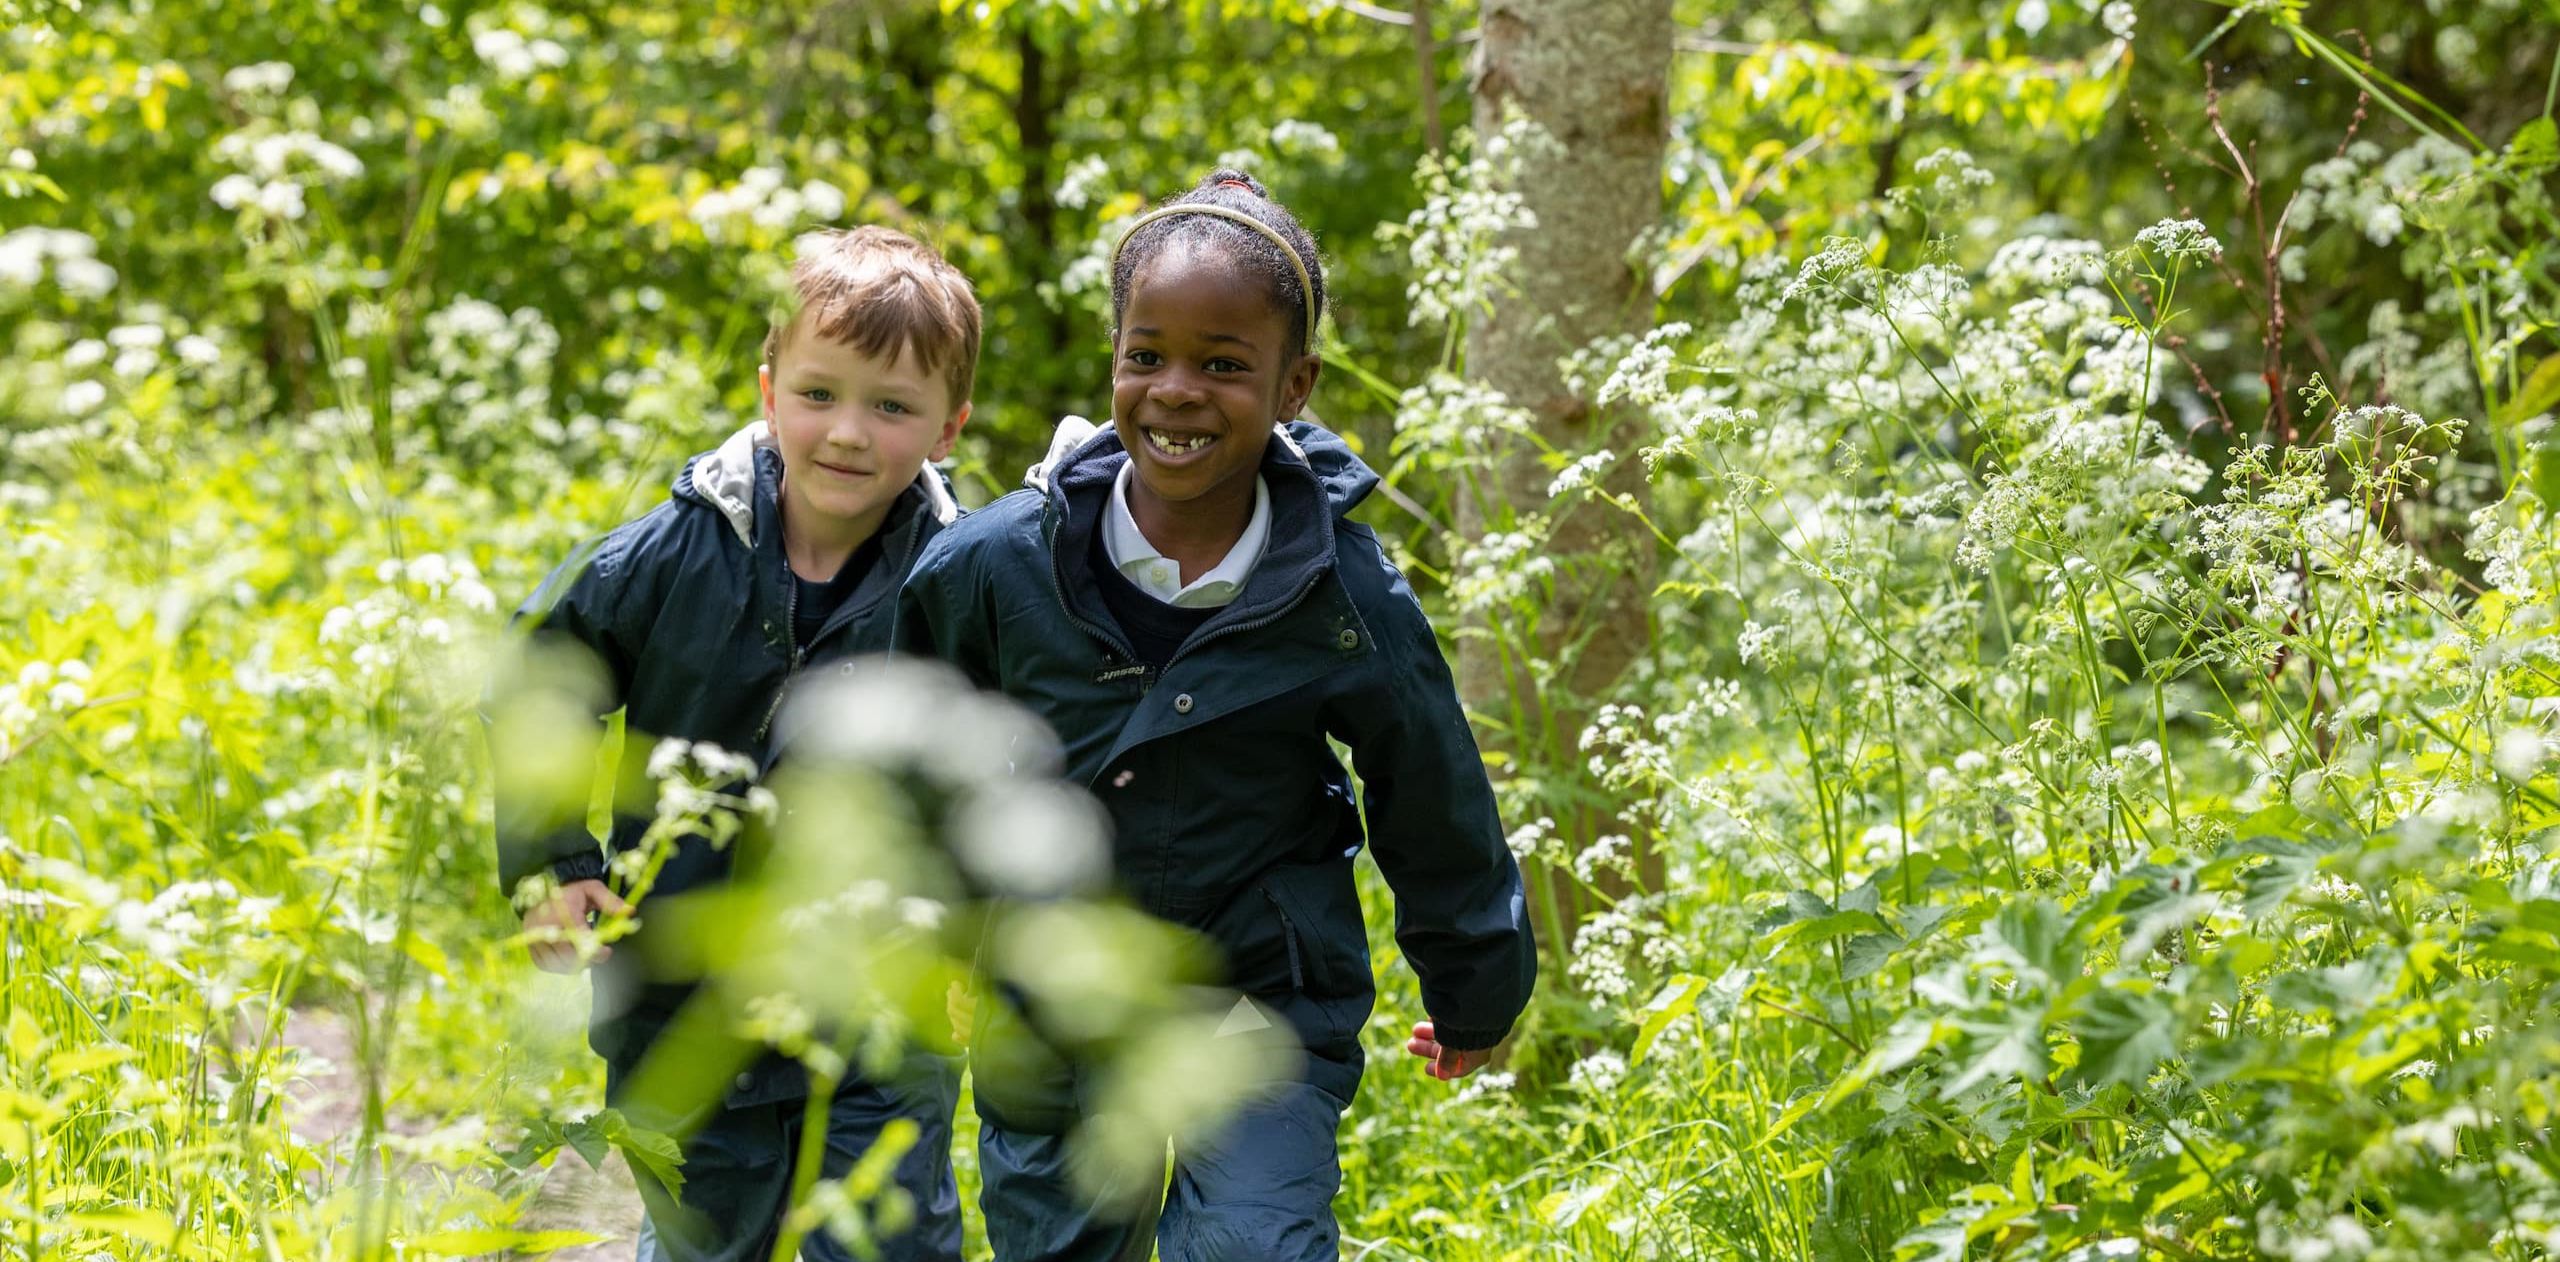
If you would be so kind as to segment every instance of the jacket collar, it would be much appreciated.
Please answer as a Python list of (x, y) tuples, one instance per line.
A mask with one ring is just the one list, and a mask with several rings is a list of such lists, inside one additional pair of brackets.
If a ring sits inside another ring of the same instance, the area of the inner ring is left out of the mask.
[[(744, 424), (717, 448), (690, 459), (671, 487), (672, 498), (703, 504), (721, 513), (742, 546), (755, 547), (758, 504), (778, 505), (780, 478), (779, 451), (768, 426), (760, 420)], [(959, 516), (959, 507), (942, 472), (927, 465), (901, 498), (918, 498), (936, 524), (947, 525)], [(904, 515), (901, 510), (893, 510), (892, 517)]]
[[(1270, 534), (1260, 561), (1236, 597), (1194, 635), (1194, 643), (1243, 627), (1270, 622), (1299, 602), (1333, 566), (1335, 525), (1378, 484), (1378, 478), (1337, 436), (1303, 421), (1275, 429), (1261, 466), (1271, 499)], [(1087, 565), (1094, 532), (1101, 527), (1114, 483), (1129, 458), (1114, 430), (1102, 427), (1046, 467), (1043, 525), (1057, 594), (1073, 619), (1126, 654), (1126, 638), (1118, 635)]]

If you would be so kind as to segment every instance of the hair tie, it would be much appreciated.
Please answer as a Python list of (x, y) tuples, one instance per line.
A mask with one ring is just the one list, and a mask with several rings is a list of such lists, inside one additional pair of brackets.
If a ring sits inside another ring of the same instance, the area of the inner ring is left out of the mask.
[(1218, 205), (1203, 203), (1176, 203), (1156, 209), (1142, 216), (1128, 228), (1115, 246), (1111, 260), (1110, 274), (1116, 277), (1121, 254), (1130, 240), (1143, 228), (1159, 220), (1185, 215), (1206, 215), (1239, 223), (1259, 233), (1280, 248), (1300, 282), (1307, 321), (1306, 333), (1309, 341), (1315, 336), (1317, 321), (1316, 298), (1307, 266), (1293, 246), (1275, 228), (1246, 213)]
[(1245, 180), (1231, 178), (1218, 181), (1215, 186), (1221, 188), (1232, 187), (1251, 192), (1253, 187)]

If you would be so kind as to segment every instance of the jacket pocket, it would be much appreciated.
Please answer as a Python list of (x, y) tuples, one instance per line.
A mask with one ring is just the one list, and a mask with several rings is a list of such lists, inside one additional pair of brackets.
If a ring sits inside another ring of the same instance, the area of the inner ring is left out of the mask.
[(1351, 861), (1346, 858), (1311, 864), (1285, 864), (1270, 868), (1258, 883), (1278, 920), (1287, 953), (1292, 988), (1318, 998), (1364, 997), (1374, 988), (1364, 924)]

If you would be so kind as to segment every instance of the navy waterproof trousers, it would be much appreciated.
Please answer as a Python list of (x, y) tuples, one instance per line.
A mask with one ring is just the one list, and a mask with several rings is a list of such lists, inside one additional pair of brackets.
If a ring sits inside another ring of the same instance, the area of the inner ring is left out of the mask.
[[(805, 1123), (806, 1098), (734, 1106), (718, 1100), (684, 1118), (654, 1118), (636, 1112), (634, 1122), (679, 1136), (683, 1148), (682, 1186), (673, 1193), (639, 1169), (634, 1172), (649, 1217), (637, 1249), (638, 1262), (763, 1262), (770, 1257), (788, 1204), (794, 1165)], [(906, 1230), (877, 1242), (876, 1262), (961, 1262), (963, 1229), (950, 1151), (959, 1069), (943, 1057), (917, 1056), (915, 1069), (888, 1085), (853, 1076), (838, 1087), (829, 1108), (821, 1177), (839, 1177), (861, 1159), (892, 1121), (906, 1117), (922, 1132), (895, 1169), (896, 1181), (912, 1200), (916, 1218)], [(858, 1255), (820, 1230), (803, 1239), (799, 1256), (819, 1262), (852, 1262)]]

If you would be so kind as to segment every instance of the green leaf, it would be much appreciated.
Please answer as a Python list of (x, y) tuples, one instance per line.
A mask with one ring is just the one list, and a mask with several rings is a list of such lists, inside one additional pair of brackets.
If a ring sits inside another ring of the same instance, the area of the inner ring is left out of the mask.
[(73, 1229), (99, 1232), (124, 1237), (155, 1248), (167, 1249), (175, 1239), (176, 1229), (174, 1219), (164, 1211), (124, 1206), (120, 1208), (75, 1213), (67, 1216), (66, 1224)]
[(2020, 963), (2056, 981), (2078, 976), (2081, 948), (2071, 940), (2071, 923), (2056, 905), (2040, 898), (2016, 902), (2004, 907), (1991, 926), (1994, 938), (2012, 951)]
[(2560, 511), (2560, 433), (2545, 437), (2532, 454), (2531, 483), (2536, 493), (2548, 508)]
[(1857, 980), (1881, 971), (1906, 944), (1902, 939), (1890, 934), (1869, 933), (1853, 938), (1845, 945), (1842, 975), (1845, 980)]
[(681, 1148), (673, 1137), (658, 1131), (629, 1126), (618, 1113), (613, 1113), (618, 1129), (613, 1143), (633, 1169), (646, 1171), (671, 1191), (682, 1189), (684, 1179), (682, 1171), (683, 1159)]
[(2154, 995), (2110, 987), (2091, 997), (2069, 1027), (2080, 1043), (2080, 1062), (2072, 1072), (2075, 1080), (2097, 1084), (2124, 1083), (2139, 1086), (2161, 1062), (2174, 1055), (2176, 1048), (2175, 1014)]
[(2560, 353), (2546, 357), (2529, 373), (2516, 393), (2501, 410), (2498, 418), (2501, 424), (2510, 427), (2518, 426), (2560, 404)]
[(2265, 859), (2242, 874), (2239, 879), (2242, 912), (2250, 921), (2262, 920), (2280, 910), (2290, 898), (2317, 870), (2323, 852), (2311, 846), (2272, 839), (2258, 839)]
[(2041, 1015), (2027, 1011), (2011, 1011), (1999, 1022), (1981, 1025), (1966, 1023), (1965, 1031), (1969, 1037), (1957, 1054), (1959, 1069), (1940, 1089), (1941, 1098), (1954, 1099), (1983, 1081), (2012, 1077), (2042, 1079), (2050, 1063)]
[(431, 1256), (476, 1257), (510, 1253), (549, 1253), (560, 1249), (604, 1242), (608, 1237), (585, 1231), (567, 1230), (532, 1231), (494, 1228), (473, 1228), (441, 1231), (408, 1238), (404, 1243), (409, 1252)]
[(2534, 174), (2560, 165), (2560, 125), (2551, 116), (2542, 116), (2527, 122), (2509, 143), (2505, 156), (2510, 166), (2521, 173)]
[(592, 1119), (571, 1124), (563, 1128), (563, 1141), (581, 1156), (592, 1169), (601, 1170), (613, 1145), (603, 1128)]
[(1694, 1011), (1697, 999), (1708, 983), (1704, 978), (1682, 973), (1674, 977), (1644, 1008), (1645, 1015), (1629, 1056), (1630, 1065), (1641, 1064), (1663, 1032), (1680, 1017)]
[(1616, 1186), (1618, 1176), (1611, 1174), (1589, 1184), (1581, 1184), (1550, 1193), (1537, 1203), (1536, 1212), (1543, 1222), (1559, 1229), (1571, 1227), (1584, 1213), (1604, 1199)]

